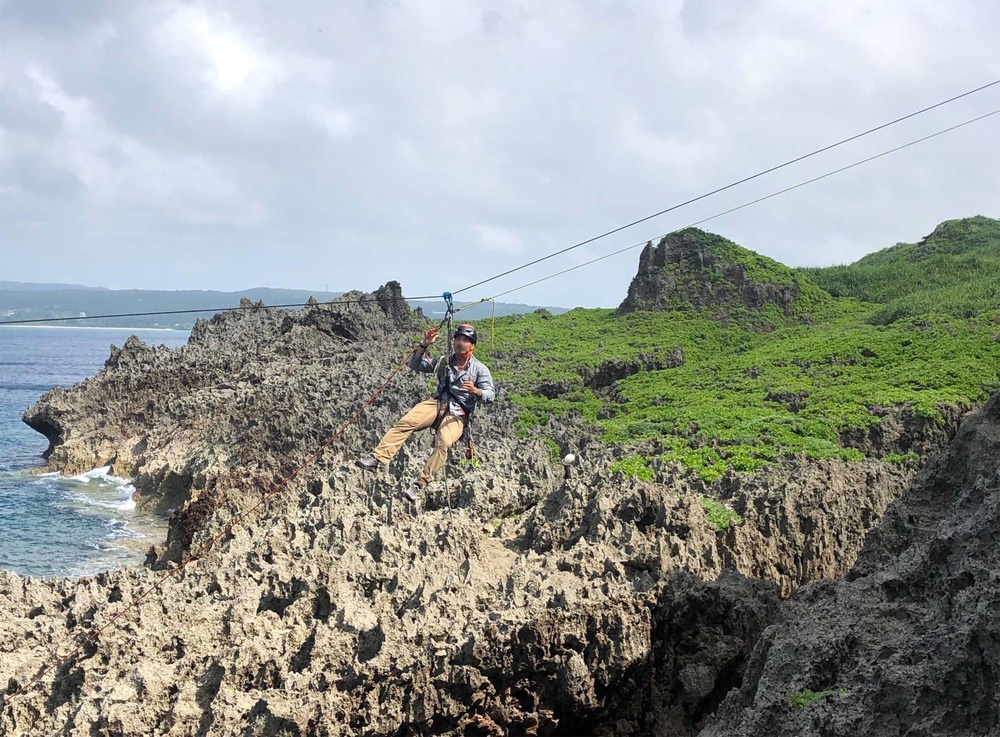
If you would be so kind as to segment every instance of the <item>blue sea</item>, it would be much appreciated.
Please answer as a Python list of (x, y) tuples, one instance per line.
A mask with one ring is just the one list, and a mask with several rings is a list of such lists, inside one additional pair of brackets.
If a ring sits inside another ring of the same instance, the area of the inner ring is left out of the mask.
[(133, 333), (149, 344), (175, 347), (187, 342), (188, 331), (130, 329), (14, 327), (0, 327), (0, 568), (31, 576), (83, 576), (144, 560), (144, 549), (165, 536), (164, 521), (135, 513), (131, 480), (110, 475), (107, 468), (97, 468), (71, 478), (56, 474), (32, 475), (29, 470), (45, 465), (42, 456), (48, 445), (46, 438), (21, 422), (22, 413), (46, 391), (57, 386), (69, 386), (97, 373), (108, 357), (111, 343), (120, 346)]

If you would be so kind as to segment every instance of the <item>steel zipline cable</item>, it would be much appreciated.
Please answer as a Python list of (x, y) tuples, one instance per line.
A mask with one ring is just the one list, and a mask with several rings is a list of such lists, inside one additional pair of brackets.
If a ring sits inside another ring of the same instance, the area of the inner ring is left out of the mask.
[[(115, 318), (203, 313), (217, 313), (247, 310), (290, 308), (308, 306), (313, 303), (299, 303), (268, 305), (253, 304), (248, 306), (157, 311), (63, 317), (57, 317), (30, 319), (24, 319), (0, 322), (0, 325), (10, 325), (32, 323), (106, 319)], [(427, 300), (440, 299), (440, 295), (412, 297), (384, 298), (373, 297), (348, 300), (335, 299), (324, 303), (316, 302), (315, 305), (326, 304), (338, 305)]]
[[(570, 246), (561, 249), (452, 292), (456, 295), (491, 282), (627, 229), (758, 178), (917, 116), (1000, 84), (1000, 80), (995, 80), (838, 141), (738, 180)], [(292, 304), (238, 307), (194, 309), (53, 318), (25, 319), (0, 322), (0, 326), (5, 325), (119, 318), (234, 311), (248, 309), (270, 309), (304, 307), (309, 303), (296, 303)], [(442, 295), (396, 298), (390, 300), (374, 298), (338, 301), (334, 300), (334, 304), (341, 304), (388, 301), (439, 299)], [(517, 289), (532, 285), (528, 283)]]
[(1000, 79), (939, 102), (810, 152), (710, 191), (588, 239), (538, 258), (506, 271), (453, 291), (456, 295), (545, 261), (601, 239), (727, 190), (807, 159), (845, 144), (973, 94), (1000, 84)]
[(456, 312), (489, 300), (493, 300), (520, 290), (543, 282), (645, 245), (650, 242), (707, 222), (779, 196), (902, 150), (995, 115), (1000, 114), (1000, 108), (888, 150), (802, 182), (701, 219), (684, 226), (609, 253), (498, 293), (479, 301), (460, 306)]

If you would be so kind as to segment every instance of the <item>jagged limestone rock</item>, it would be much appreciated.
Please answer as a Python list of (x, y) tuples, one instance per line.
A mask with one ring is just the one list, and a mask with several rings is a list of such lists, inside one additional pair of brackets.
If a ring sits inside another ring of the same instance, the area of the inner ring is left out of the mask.
[[(0, 734), (109, 734), (539, 734), (588, 730), (611, 735), (691, 734), (743, 678), (751, 649), (777, 611), (779, 596), (820, 578), (843, 575), (887, 504), (906, 488), (913, 472), (889, 463), (790, 460), (758, 477), (728, 476), (710, 487), (670, 466), (656, 467), (652, 483), (608, 471), (620, 450), (604, 445), (582, 418), (565, 418), (546, 432), (580, 457), (569, 479), (540, 439), (516, 437), (517, 408), (502, 399), (477, 419), (478, 464), (453, 462), (449, 481), (430, 486), (417, 520), (398, 507), (398, 487), (411, 481), (430, 448), (427, 434), (416, 435), (376, 482), (351, 465), (408, 406), (427, 395), (427, 378), (404, 371), (352, 427), (280, 492), (260, 505), (264, 494), (301, 465), (365, 401), (407, 353), (420, 327), (401, 308), (356, 294), (291, 313), (255, 305), (198, 323), (187, 345), (171, 352), (130, 340), (98, 375), (75, 387), (50, 391), (26, 415), (26, 422), (51, 431), (50, 469), (72, 473), (110, 463), (118, 474), (134, 477), (139, 507), (150, 511), (174, 508), (167, 542), (152, 549), (146, 564), (82, 580), (24, 578), (0, 571), (0, 613), (6, 626), (0, 665)], [(8, 698), (57, 653), (63, 653), (193, 554), (198, 556), (68, 663), (20, 697)], [(699, 499), (706, 494), (724, 498), (745, 520), (720, 532), (710, 524)]]
[(742, 687), (730, 695), (704, 737), (766, 737), (826, 735), (994, 735), (1000, 722), (1000, 696), (996, 676), (1000, 669), (1000, 464), (1000, 394), (995, 394), (983, 410), (964, 422), (949, 448), (923, 470), (909, 491), (890, 506), (845, 580), (820, 583), (803, 588), (783, 606), (779, 619), (760, 639)]
[(691, 227), (666, 236), (655, 246), (649, 241), (641, 253), (637, 273), (630, 284), (627, 296), (618, 309), (619, 314), (644, 310), (676, 310), (707, 309), (721, 315), (730, 314), (742, 309), (760, 312), (770, 305), (778, 308), (784, 315), (789, 316), (817, 302), (829, 300), (829, 296), (804, 277), (778, 262), (743, 248), (720, 236)]

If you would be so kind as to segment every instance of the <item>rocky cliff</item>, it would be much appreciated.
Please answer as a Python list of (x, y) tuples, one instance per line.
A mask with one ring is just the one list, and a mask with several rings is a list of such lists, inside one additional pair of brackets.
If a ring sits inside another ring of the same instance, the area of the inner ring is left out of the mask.
[(804, 311), (820, 302), (828, 302), (830, 297), (804, 277), (778, 262), (743, 248), (720, 236), (691, 227), (663, 237), (658, 244), (647, 243), (640, 256), (638, 270), (629, 287), (627, 296), (618, 309), (619, 313), (649, 310), (707, 309), (721, 316), (734, 314), (743, 309), (758, 313), (771, 306), (787, 317)]
[(859, 559), (844, 580), (806, 586), (782, 607), (781, 615), (758, 642), (742, 687), (727, 699), (716, 723), (702, 733), (706, 737), (804, 735), (1000, 735), (1000, 487), (1000, 395), (995, 395), (981, 412), (964, 423), (952, 445), (920, 474), (909, 492), (891, 505), (880, 525), (871, 533)]
[[(365, 480), (351, 464), (406, 408), (426, 395), (426, 378), (407, 372), (317, 461), (198, 559), (187, 558), (246, 511), (356, 411), (404, 355), (416, 336), (417, 318), (399, 301), (346, 302), (366, 296), (353, 292), (336, 302), (289, 312), (253, 307), (198, 323), (187, 346), (172, 352), (133, 341), (113, 351), (103, 372), (76, 387), (51, 391), (26, 413), (24, 420), (49, 437), (48, 469), (75, 472), (106, 464), (135, 479), (141, 506), (170, 513), (170, 537), (150, 552), (146, 567), (116, 570), (87, 580), (26, 579), (0, 571), (0, 607), (7, 629), (0, 651), (0, 732), (12, 734), (119, 735), (694, 734), (730, 692), (743, 682), (749, 654), (778, 611), (779, 598), (812, 581), (844, 575), (887, 505), (907, 489), (915, 468), (894, 463), (790, 460), (754, 477), (730, 474), (714, 484), (701, 483), (669, 465), (657, 468), (655, 482), (640, 482), (610, 470), (621, 451), (604, 445), (580, 418), (565, 418), (546, 432), (583, 459), (567, 478), (541, 440), (516, 438), (517, 410), (501, 398), (477, 420), (477, 461), (452, 460), (448, 481), (430, 487), (424, 511), (416, 520), (396, 504), (398, 486), (411, 480), (429, 449), (429, 437), (415, 436), (378, 481)], [(12, 696), (38, 672), (184, 560), (183, 570), (24, 695)], [(744, 524), (716, 529), (702, 507), (706, 498), (716, 498), (743, 516)], [(372, 296), (395, 301), (400, 287), (391, 283)], [(931, 435), (943, 443), (949, 428)]]

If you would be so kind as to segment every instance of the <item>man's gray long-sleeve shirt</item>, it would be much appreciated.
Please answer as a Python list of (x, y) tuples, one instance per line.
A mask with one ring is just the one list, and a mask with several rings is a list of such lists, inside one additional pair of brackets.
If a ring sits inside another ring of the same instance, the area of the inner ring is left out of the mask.
[[(494, 401), (496, 394), (492, 376), (486, 365), (471, 355), (465, 367), (460, 370), (456, 369), (444, 356), (433, 360), (425, 350), (422, 354), (420, 349), (416, 349), (410, 359), (408, 364), (411, 369), (423, 373), (433, 373), (437, 370), (438, 384), (433, 396), (441, 399), (444, 394), (448, 394), (450, 413), (461, 416), (470, 415), (473, 411), (477, 402), (490, 403)], [(481, 398), (462, 388), (467, 378), (482, 392)], [(440, 361), (447, 361), (447, 371), (440, 371)]]

